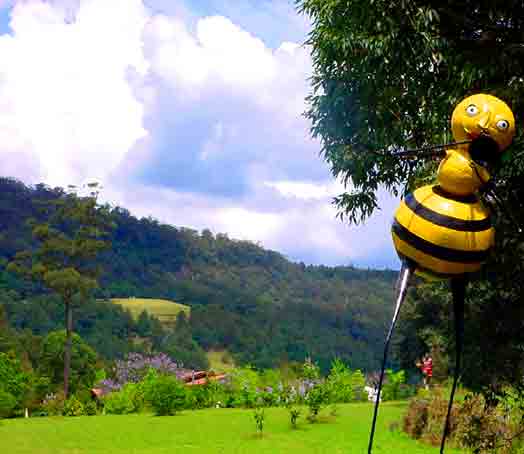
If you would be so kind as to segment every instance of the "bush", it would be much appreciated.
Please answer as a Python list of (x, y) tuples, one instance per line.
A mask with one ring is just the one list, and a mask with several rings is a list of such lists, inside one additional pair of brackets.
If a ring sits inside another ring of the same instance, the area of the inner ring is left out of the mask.
[(31, 378), (29, 374), (25, 373), (22, 369), (20, 361), (15, 358), (12, 358), (4, 353), (0, 353), (0, 388), (4, 393), (4, 399), (6, 399), (6, 409), (7, 407), (7, 401), (11, 402), (11, 398), (6, 397), (8, 394), (15, 399), (15, 405), (10, 411), (8, 416), (11, 416), (11, 412), (16, 408), (21, 409), (29, 396), (31, 389)]
[[(522, 422), (521, 417), (511, 422), (511, 415), (499, 406), (487, 406), (484, 398), (480, 395), (470, 395), (466, 396), (462, 403), (455, 402), (452, 412), (450, 423), (450, 435), (448, 439), (452, 444), (464, 448), (476, 454), (507, 454), (521, 452), (515, 450), (518, 442), (522, 437)], [(436, 445), (440, 444), (447, 409), (448, 401), (440, 390), (435, 390), (431, 393), (425, 392), (411, 401), (403, 421), (403, 430), (412, 437)]]
[(263, 432), (265, 416), (264, 412), (264, 408), (255, 408), (254, 413), (254, 418), (257, 430), (257, 431), (261, 437), (263, 433)]
[(77, 416), (81, 416), (85, 414), (84, 405), (74, 395), (65, 401), (63, 409), (63, 416), (70, 416), (74, 417)]
[(192, 409), (198, 409), (214, 407), (218, 405), (222, 406), (222, 403), (227, 402), (227, 397), (223, 388), (223, 386), (215, 382), (211, 382), (201, 386), (193, 386), (186, 389), (186, 407)]
[(0, 418), (4, 418), (12, 416), (14, 410), (17, 404), (17, 399), (10, 393), (0, 388)]
[(319, 383), (312, 387), (308, 392), (305, 399), (307, 405), (309, 409), (308, 421), (315, 422), (322, 407), (323, 406), (328, 403), (329, 395), (329, 388), (325, 384)]
[(353, 390), (352, 375), (350, 370), (343, 362), (336, 358), (332, 363), (330, 372), (327, 381), (327, 385), (329, 388), (329, 399), (330, 403), (345, 403), (353, 400)]
[(148, 401), (151, 405), (157, 415), (162, 416), (169, 415), (173, 415), (182, 410), (186, 405), (187, 392), (185, 386), (177, 378), (170, 376), (160, 376), (152, 383), (148, 387), (146, 395)]
[[(444, 396), (442, 390), (434, 388), (432, 392), (422, 390), (419, 395), (411, 400), (403, 424), (405, 432), (413, 437), (434, 445), (440, 444), (442, 435), (444, 422), (447, 414), (448, 400)], [(456, 401), (452, 411), (450, 421), (450, 435), (455, 431), (459, 406)]]
[(93, 401), (89, 401), (84, 404), (84, 414), (88, 416), (93, 416), (97, 415), (97, 406), (95, 402)]
[(291, 406), (288, 409), (290, 417), (290, 422), (293, 429), (296, 429), (297, 427), (297, 422), (300, 415), (300, 410), (296, 408)]
[(230, 381), (229, 390), (234, 398), (229, 401), (232, 407), (239, 407), (252, 408), (256, 405), (258, 396), (256, 392), (259, 382), (259, 378), (257, 373), (249, 367), (244, 367), (235, 369), (230, 376)]
[(382, 400), (396, 400), (400, 399), (402, 391), (402, 386), (405, 382), (405, 371), (401, 370), (395, 373), (392, 369), (387, 369), (386, 374), (385, 381), (382, 390), (381, 396)]
[(64, 397), (63, 392), (55, 393), (48, 394), (42, 402), (40, 414), (43, 416), (55, 416), (62, 415), (64, 410), (64, 405), (65, 401)]
[(367, 400), (367, 394), (364, 390), (366, 384), (365, 375), (358, 369), (351, 374), (351, 385), (353, 393), (353, 399), (357, 401), (363, 401)]
[(501, 454), (508, 454), (513, 452), (513, 441), (516, 441), (516, 434), (522, 431), (522, 424), (517, 424), (516, 428), (510, 423), (509, 418), (503, 417), (508, 415), (503, 415), (499, 408), (486, 406), (486, 402), (482, 396), (470, 394), (465, 397), (458, 413), (456, 429), (454, 436), (460, 446), (470, 449), (477, 454), (490, 454), (494, 452)]
[(411, 400), (407, 411), (403, 420), (403, 431), (415, 439), (421, 439), (427, 425), (429, 401), (426, 399), (416, 398)]
[(120, 391), (113, 392), (103, 397), (105, 413), (112, 414), (128, 414), (140, 411), (144, 405), (144, 393), (142, 384), (127, 383)]

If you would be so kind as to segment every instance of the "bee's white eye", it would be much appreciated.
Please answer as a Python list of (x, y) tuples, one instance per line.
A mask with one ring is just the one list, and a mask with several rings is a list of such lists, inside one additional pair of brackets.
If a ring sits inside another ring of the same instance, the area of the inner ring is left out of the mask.
[(466, 112), (468, 116), (474, 116), (478, 114), (479, 112), (479, 110), (476, 105), (472, 104), (466, 108)]
[(496, 125), (498, 129), (503, 131), (508, 129), (509, 127), (509, 122), (505, 120), (499, 120), (496, 124)]

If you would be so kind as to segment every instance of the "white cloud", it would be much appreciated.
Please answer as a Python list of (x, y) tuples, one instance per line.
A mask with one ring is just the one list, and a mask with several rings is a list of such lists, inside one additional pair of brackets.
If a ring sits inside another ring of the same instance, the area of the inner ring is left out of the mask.
[(129, 70), (145, 76), (148, 66), (143, 56), (141, 35), (147, 18), (146, 11), (139, 0), (85, 0), (77, 9), (75, 22), (65, 23), (66, 9), (62, 6), (35, 0), (16, 4), (11, 14), (11, 35), (0, 36), (0, 157), (10, 159), (11, 153), (31, 153), (36, 160), (30, 165), (39, 172), (39, 178), (53, 184), (78, 183), (86, 177), (106, 178), (118, 165), (135, 142), (146, 134), (143, 123), (144, 108), (137, 99), (128, 81)]
[(267, 186), (275, 189), (282, 195), (286, 197), (294, 197), (300, 199), (321, 199), (326, 201), (329, 197), (334, 197), (345, 191), (343, 185), (335, 181), (324, 184), (316, 184), (307, 182), (285, 181), (269, 182), (271, 181), (263, 183)]
[[(12, 11), (11, 34), (0, 36), (0, 159), (5, 173), (28, 180), (60, 185), (79, 184), (95, 178), (103, 183), (102, 199), (125, 207), (138, 216), (152, 215), (171, 224), (228, 233), (232, 237), (254, 240), (294, 258), (312, 262), (336, 263), (363, 262), (387, 249), (386, 257), (392, 257), (387, 221), (391, 209), (363, 227), (351, 228), (338, 221), (330, 199), (344, 190), (340, 184), (332, 181), (318, 156), (318, 144), (309, 137), (308, 123), (302, 116), (311, 68), (309, 49), (287, 40), (271, 49), (258, 37), (222, 16), (187, 19), (187, 14), (161, 15), (145, 8), (141, 0), (23, 0)], [(230, 195), (219, 192), (216, 185), (195, 189), (199, 179), (217, 181), (233, 188)], [(203, 166), (186, 178), (191, 184), (181, 189), (182, 175), (189, 174), (195, 164)], [(151, 178), (147, 183), (136, 176), (149, 164)], [(248, 193), (234, 191), (235, 183)], [(158, 177), (160, 172), (168, 176), (162, 182)]]
[(223, 90), (228, 89), (234, 91), (235, 95), (243, 94), (260, 104), (273, 109), (277, 106), (284, 109), (286, 114), (292, 113), (294, 117), (304, 111), (304, 96), (307, 91), (307, 79), (311, 66), (310, 56), (308, 50), (293, 43), (285, 42), (275, 50), (270, 49), (258, 38), (243, 30), (225, 17), (217, 16), (201, 18), (197, 21), (196, 32), (192, 34), (185, 23), (177, 18), (158, 15), (149, 23), (146, 34), (152, 49), (152, 70), (158, 75), (179, 90), (197, 97), (209, 92), (211, 88), (219, 86)]

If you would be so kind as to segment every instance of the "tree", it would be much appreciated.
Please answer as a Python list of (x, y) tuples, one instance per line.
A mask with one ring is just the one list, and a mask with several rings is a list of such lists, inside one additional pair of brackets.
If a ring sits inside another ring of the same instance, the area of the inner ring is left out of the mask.
[(194, 339), (189, 322), (185, 313), (181, 310), (177, 315), (175, 328), (166, 337), (160, 349), (168, 354), (185, 367), (200, 370), (208, 370), (210, 365), (205, 352)]
[(44, 286), (61, 297), (65, 310), (65, 324), (66, 330), (64, 360), (64, 395), (68, 397), (71, 359), (73, 326), (73, 303), (82, 298), (86, 298), (93, 289), (97, 288), (100, 270), (95, 261), (98, 254), (110, 246), (104, 239), (112, 225), (108, 207), (97, 205), (97, 185), (88, 185), (91, 191), (88, 196), (78, 196), (74, 191), (62, 192), (59, 198), (41, 201), (40, 205), (44, 218), (44, 222), (39, 222), (34, 219), (29, 221), (31, 227), (34, 244), (32, 248), (17, 253), (8, 266), (9, 270), (38, 281)]
[[(0, 416), (8, 416), (11, 410), (18, 406), (20, 408), (30, 392), (30, 375), (23, 371), (20, 361), (15, 358), (11, 357), (4, 353), (0, 353), (0, 393), (3, 394), (3, 404), (0, 402)], [(6, 402), (11, 402), (14, 404), (8, 406)], [(9, 410), (7, 407), (11, 407)]]
[[(383, 186), (395, 193), (432, 167), (429, 159), (398, 159), (394, 153), (400, 150), (450, 142), (449, 118), (454, 105), (468, 94), (484, 90), (507, 101), (518, 115), (524, 109), (524, 61), (522, 57), (524, 29), (524, 4), (516, 0), (504, 2), (476, 1), (398, 0), (394, 1), (378, 0), (297, 0), (299, 10), (310, 16), (313, 26), (307, 43), (311, 46), (314, 68), (307, 117), (312, 121), (312, 134), (322, 140), (322, 152), (334, 175), (351, 185), (352, 191), (339, 196), (336, 201), (342, 215), (353, 221), (363, 220), (377, 208), (377, 191)], [(524, 165), (522, 154), (511, 158), (512, 168), (518, 160), (520, 174)]]
[[(90, 346), (85, 343), (79, 335), (73, 333), (71, 337), (71, 354), (70, 352), (71, 365), (68, 378), (70, 382), (67, 390), (74, 392), (82, 388), (86, 388), (92, 386), (96, 378), (97, 364), (97, 356), (94, 350)], [(39, 374), (48, 377), (53, 385), (57, 385), (61, 383), (62, 379), (63, 365), (66, 352), (68, 345), (66, 341), (67, 335), (65, 330), (51, 332), (44, 338), (42, 346), (42, 353), (38, 369)]]
[(137, 334), (142, 337), (150, 337), (152, 334), (151, 319), (149, 315), (146, 310), (143, 310), (139, 315), (138, 319), (137, 320)]
[[(419, 153), (399, 155), (399, 151), (451, 142), (449, 118), (455, 104), (468, 95), (481, 91), (500, 97), (508, 103), (518, 119), (524, 112), (524, 4), (518, 0), (499, 1), (375, 0), (297, 0), (298, 9), (312, 19), (313, 27), (307, 42), (311, 46), (314, 67), (307, 117), (312, 121), (312, 134), (321, 139), (323, 157), (331, 167), (332, 173), (352, 189), (336, 198), (341, 217), (353, 222), (362, 221), (378, 208), (377, 192), (384, 187), (395, 195), (424, 181), (432, 181), (436, 164), (430, 156)], [(504, 382), (520, 383), (524, 367), (521, 352), (524, 345), (523, 301), (524, 239), (522, 234), (524, 222), (524, 161), (522, 128), (518, 132), (513, 144), (504, 154), (497, 170), (495, 191), (503, 205), (496, 203), (494, 197), (482, 196), (492, 210), (497, 233), (495, 252), (479, 279), (469, 290), (466, 305), (465, 383), (475, 389), (500, 388)], [(418, 332), (420, 350), (432, 347), (423, 339), (424, 328), (431, 324), (451, 353), (454, 344), (447, 301), (438, 287), (431, 286), (417, 294), (408, 314), (408, 324)], [(447, 314), (435, 319), (429, 315), (437, 310), (436, 306), (445, 308)]]

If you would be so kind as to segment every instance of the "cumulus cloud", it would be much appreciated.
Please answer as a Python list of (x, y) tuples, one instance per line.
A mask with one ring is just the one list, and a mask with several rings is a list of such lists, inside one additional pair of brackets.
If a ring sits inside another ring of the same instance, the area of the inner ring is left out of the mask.
[(128, 81), (130, 70), (144, 76), (149, 67), (142, 53), (141, 35), (146, 19), (144, 7), (139, 0), (88, 0), (79, 5), (74, 22), (66, 22), (67, 7), (39, 1), (19, 2), (12, 11), (10, 25), (12, 33), (0, 36), (0, 156), (3, 161), (11, 160), (15, 154), (29, 153), (33, 158), (13, 173), (17, 176), (26, 177), (29, 172), (53, 184), (64, 185), (77, 182), (87, 177), (105, 178), (120, 162), (137, 140), (147, 134), (142, 124), (144, 108), (137, 100)]
[[(295, 259), (316, 263), (345, 263), (395, 265), (387, 225), (394, 201), (384, 195), (384, 212), (363, 227), (349, 227), (338, 221), (330, 199), (344, 189), (330, 177), (328, 169), (318, 156), (319, 144), (310, 138), (309, 125), (302, 115), (311, 67), (310, 51), (295, 38), (306, 22), (293, 13), (288, 0), (258, 3), (233, 0), (208, 0), (207, 9), (215, 14), (201, 17), (186, 3), (155, 0), (26, 0), (18, 2), (10, 12), (10, 34), (0, 35), (0, 159), (5, 173), (33, 182), (40, 181), (58, 185), (77, 184), (93, 178), (104, 184), (103, 199), (122, 205), (138, 215), (151, 215), (172, 224), (229, 233), (231, 237), (258, 241)], [(292, 32), (286, 36), (286, 24)]]
[(268, 48), (262, 41), (223, 17), (208, 17), (198, 20), (193, 32), (178, 18), (155, 16), (148, 25), (145, 36), (155, 86), (161, 93), (151, 127), (156, 137), (162, 137), (162, 141), (155, 148), (150, 161), (143, 169), (141, 177), (152, 183), (170, 186), (177, 190), (220, 193), (221, 195), (244, 196), (256, 186), (270, 179), (300, 179), (317, 180), (329, 178), (327, 170), (318, 159), (318, 144), (309, 138), (309, 126), (302, 115), (311, 63), (308, 49), (289, 42), (282, 43), (277, 49)]

